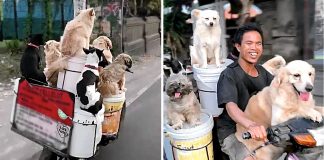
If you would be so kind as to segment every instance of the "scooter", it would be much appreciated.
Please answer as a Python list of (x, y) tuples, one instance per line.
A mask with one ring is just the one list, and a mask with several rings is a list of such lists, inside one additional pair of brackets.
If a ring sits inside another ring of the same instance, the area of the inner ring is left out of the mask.
[[(302, 160), (296, 153), (302, 150), (310, 150), (318, 152), (319, 154), (315, 156), (317, 160), (321, 153), (322, 152), (319, 146), (324, 146), (323, 141), (324, 133), (323, 120), (321, 123), (315, 122), (311, 120), (303, 118), (294, 118), (278, 125), (267, 128), (267, 137), (269, 141), (266, 142), (262, 145), (253, 150), (252, 153), (253, 155), (259, 149), (267, 145), (271, 144), (278, 147), (283, 147), (287, 153), (284, 160)], [(246, 132), (242, 134), (242, 139), (250, 139), (252, 135), (248, 132)]]

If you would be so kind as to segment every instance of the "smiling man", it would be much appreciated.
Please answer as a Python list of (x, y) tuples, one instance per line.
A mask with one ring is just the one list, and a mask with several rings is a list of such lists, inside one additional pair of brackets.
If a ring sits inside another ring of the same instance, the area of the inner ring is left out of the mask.
[(222, 151), (227, 154), (228, 154), (231, 160), (242, 160), (253, 159), (253, 157), (249, 157), (250, 153), (243, 143), (238, 141), (234, 134), (236, 130), (236, 123), (238, 123), (245, 127), (250, 132), (253, 139), (266, 141), (266, 134), (267, 136), (264, 126), (260, 125), (244, 116), (243, 113), (250, 97), (260, 91), (271, 83), (273, 76), (260, 65), (256, 64), (263, 52), (263, 34), (261, 29), (253, 23), (249, 23), (239, 28), (236, 32), (233, 39), (235, 47), (239, 53), (239, 57), (238, 60), (229, 65), (221, 74), (217, 86), (217, 90), (218, 104), (220, 108), (225, 108), (223, 112), (219, 117), (217, 121), (217, 132)]

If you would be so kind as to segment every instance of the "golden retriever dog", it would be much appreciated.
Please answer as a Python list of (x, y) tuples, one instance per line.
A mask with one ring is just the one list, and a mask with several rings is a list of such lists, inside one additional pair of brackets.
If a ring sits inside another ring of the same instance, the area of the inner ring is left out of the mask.
[(128, 55), (123, 53), (119, 55), (118, 55), (114, 61), (100, 72), (99, 77), (98, 90), (104, 98), (110, 97), (110, 96), (114, 95), (119, 94), (123, 91), (126, 91), (125, 84), (125, 71), (132, 72), (129, 70), (132, 66), (132, 58)]
[(112, 43), (110, 39), (106, 36), (100, 36), (94, 40), (92, 44), (95, 48), (101, 49), (105, 51), (103, 52), (108, 62), (109, 61), (111, 64), (112, 62), (113, 57), (110, 51), (111, 48), (112, 50)]
[(220, 47), (221, 43), (221, 35), (220, 18), (218, 12), (214, 10), (199, 10), (195, 9), (192, 11), (192, 15), (197, 18), (194, 19), (195, 27), (193, 35), (193, 44), (195, 48), (194, 52), (192, 52), (192, 54), (191, 58), (196, 59), (192, 61), (194, 62), (198, 62), (200, 68), (207, 68), (208, 64), (216, 64), (217, 67), (220, 67), (221, 63)]
[[(315, 104), (311, 92), (314, 86), (315, 69), (311, 65), (304, 61), (299, 60), (295, 60), (280, 68), (274, 78), (270, 85), (255, 95), (251, 97), (244, 112), (245, 116), (257, 123), (264, 126), (266, 128), (286, 121), (296, 117), (303, 117), (311, 119), (314, 121), (322, 121), (322, 114), (316, 110)], [(259, 160), (269, 160), (278, 159), (283, 152), (283, 148), (276, 147), (272, 145), (268, 145), (256, 151), (256, 158)], [(245, 140), (242, 139), (242, 133), (247, 131), (247, 129), (237, 123), (237, 129), (236, 136), (238, 140), (245, 144), (250, 151), (265, 143), (261, 141), (257, 141), (253, 139)]]
[(180, 129), (184, 127), (184, 122), (188, 122), (190, 126), (195, 126), (199, 124), (200, 124), (200, 120), (201, 106), (193, 90), (192, 82), (185, 76), (181, 74), (177, 74), (169, 77), (166, 83), (166, 92), (169, 97), (169, 99), (167, 103), (167, 115), (168, 123), (172, 128), (176, 129)]
[(44, 73), (48, 82), (50, 86), (54, 86), (56, 87), (58, 75), (58, 70), (53, 70), (55, 63), (62, 55), (60, 51), (60, 43), (54, 40), (50, 40), (46, 42), (44, 47), (45, 59), (46, 66), (44, 69)]
[(79, 55), (85, 55), (83, 51), (83, 48), (89, 48), (90, 38), (93, 29), (95, 17), (95, 12), (93, 8), (90, 8), (85, 10), (81, 10), (79, 13), (73, 20), (69, 21), (65, 27), (63, 35), (61, 38), (61, 44), (60, 49), (63, 55), (66, 56), (71, 57)]

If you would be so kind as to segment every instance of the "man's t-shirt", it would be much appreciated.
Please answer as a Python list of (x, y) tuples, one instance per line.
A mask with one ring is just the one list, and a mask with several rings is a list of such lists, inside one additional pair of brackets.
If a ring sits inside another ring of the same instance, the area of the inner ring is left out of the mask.
[[(255, 65), (258, 72), (258, 77), (253, 77), (244, 72), (244, 70), (238, 65), (237, 61), (230, 64), (221, 74), (217, 86), (217, 92), (218, 104), (219, 108), (225, 108), (226, 103), (231, 102), (236, 103), (241, 110), (244, 111), (250, 97), (260, 91), (271, 83), (273, 76), (268, 72), (260, 65)], [(217, 123), (217, 127), (218, 137), (221, 141), (231, 134), (236, 132), (236, 122), (232, 120), (225, 109), (224, 109), (223, 113), (218, 117)]]

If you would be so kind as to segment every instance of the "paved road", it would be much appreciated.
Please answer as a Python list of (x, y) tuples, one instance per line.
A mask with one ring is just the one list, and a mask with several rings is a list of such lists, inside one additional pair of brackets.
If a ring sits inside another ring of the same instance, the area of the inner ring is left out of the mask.
[(97, 156), (93, 159), (98, 160), (140, 160), (148, 159), (146, 160), (160, 160), (161, 158), (161, 105), (161, 98), (160, 85), (161, 81), (160, 80), (156, 82), (127, 108), (125, 119), (118, 140), (115, 141), (107, 146), (100, 149)]

